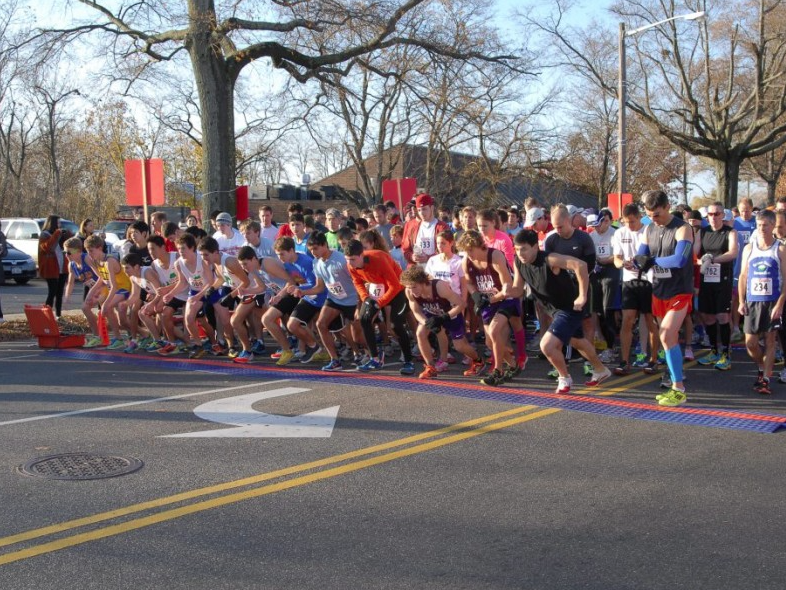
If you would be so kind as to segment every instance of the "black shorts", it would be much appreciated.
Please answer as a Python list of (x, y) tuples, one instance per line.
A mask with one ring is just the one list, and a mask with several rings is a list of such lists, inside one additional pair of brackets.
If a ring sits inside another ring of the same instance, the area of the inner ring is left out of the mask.
[(732, 284), (730, 280), (727, 284), (710, 285), (703, 283), (700, 288), (698, 296), (698, 311), (702, 313), (712, 315), (730, 313), (732, 305)]
[(746, 334), (762, 334), (773, 330), (771, 318), (771, 312), (776, 302), (748, 302), (748, 313), (744, 318), (743, 332)]
[(299, 301), (290, 315), (290, 318), (295, 319), (304, 325), (307, 325), (313, 318), (317, 316), (321, 308), (310, 303), (305, 300), (299, 300)]
[(286, 294), (275, 304), (271, 306), (278, 310), (285, 316), (291, 315), (301, 300), (299, 298)]
[(648, 314), (652, 314), (652, 285), (649, 281), (638, 279), (633, 279), (622, 284), (622, 295), (621, 302), (623, 310), (634, 310), (640, 313)]
[(584, 334), (582, 329), (583, 315), (582, 311), (571, 311), (557, 310), (553, 316), (553, 320), (547, 331), (555, 335), (564, 345), (569, 345), (571, 338), (583, 338)]
[(173, 298), (172, 300), (165, 304), (165, 307), (173, 308), (174, 312), (184, 308), (186, 304), (186, 301), (181, 299)]
[(355, 317), (357, 306), (353, 305), (346, 306), (339, 304), (332, 300), (328, 298), (326, 301), (325, 306), (336, 310), (340, 312), (340, 316), (349, 321), (353, 321)]
[(589, 300), (589, 306), (591, 313), (603, 313), (607, 310), (614, 310), (620, 308), (619, 300), (620, 282), (619, 272), (615, 274), (611, 273), (594, 274), (590, 275)]

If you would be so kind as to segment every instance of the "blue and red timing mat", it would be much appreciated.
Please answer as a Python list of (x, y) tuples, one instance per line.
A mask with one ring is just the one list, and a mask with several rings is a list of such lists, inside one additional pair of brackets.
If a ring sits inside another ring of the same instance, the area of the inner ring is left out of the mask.
[(531, 405), (624, 418), (768, 433), (773, 433), (786, 426), (786, 416), (718, 409), (686, 407), (662, 407), (650, 403), (629, 401), (589, 395), (560, 394), (515, 388), (493, 388), (474, 382), (437, 381), (373, 373), (339, 372), (323, 372), (319, 370), (252, 364), (241, 365), (225, 361), (176, 359), (165, 357), (149, 357), (95, 350), (60, 349), (47, 351), (48, 355), (84, 360), (106, 360), (112, 358), (120, 360), (125, 364), (195, 371), (209, 370), (234, 376), (282, 378), (352, 385), (378, 386), (434, 394), (525, 405)]

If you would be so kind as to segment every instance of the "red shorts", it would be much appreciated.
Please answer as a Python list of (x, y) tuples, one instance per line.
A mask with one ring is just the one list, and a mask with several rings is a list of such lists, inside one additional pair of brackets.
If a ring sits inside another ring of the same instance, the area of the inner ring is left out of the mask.
[(652, 298), (652, 312), (654, 317), (663, 319), (668, 311), (678, 311), (687, 308), (688, 315), (692, 312), (693, 308), (692, 302), (693, 298), (693, 294), (680, 294), (666, 300), (660, 299), (654, 296)]

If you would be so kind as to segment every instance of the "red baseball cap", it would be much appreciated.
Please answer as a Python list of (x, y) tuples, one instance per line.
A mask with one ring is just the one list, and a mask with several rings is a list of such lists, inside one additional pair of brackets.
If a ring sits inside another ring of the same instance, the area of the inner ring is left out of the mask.
[(434, 201), (430, 194), (422, 193), (417, 195), (415, 201), (416, 207), (429, 206), (429, 205), (434, 206)]

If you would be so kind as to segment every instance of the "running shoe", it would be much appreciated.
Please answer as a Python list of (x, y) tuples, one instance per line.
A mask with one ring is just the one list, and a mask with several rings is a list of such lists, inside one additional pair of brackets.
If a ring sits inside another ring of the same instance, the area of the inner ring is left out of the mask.
[(551, 379), (556, 380), (559, 378), (559, 374), (557, 370), (553, 368), (547, 373), (547, 377)]
[(719, 370), (724, 371), (731, 369), (731, 361), (729, 353), (724, 353), (720, 355), (719, 360), (715, 363), (714, 367)]
[(435, 364), (434, 366), (437, 372), (440, 373), (447, 371), (449, 369), (449, 365), (446, 361), (438, 360)]
[(102, 342), (101, 338), (97, 336), (93, 335), (88, 335), (82, 348), (95, 348), (101, 346)]
[(210, 347), (209, 353), (214, 356), (222, 356), (226, 354), (227, 350), (224, 346), (217, 342)]
[(731, 337), (731, 341), (737, 343), (735, 342), (740, 342), (744, 339), (742, 333), (739, 328), (735, 328), (732, 330)]
[(411, 362), (405, 362), (402, 366), (399, 371), (401, 375), (413, 375), (415, 372), (415, 368), (413, 363)]
[(765, 377), (754, 387), (756, 392), (762, 395), (768, 395), (772, 394), (770, 386), (770, 379)]
[(558, 376), (557, 387), (555, 391), (559, 394), (565, 394), (570, 393), (573, 383), (571, 377), (566, 377)]
[(167, 342), (164, 346), (156, 351), (159, 355), (163, 356), (167, 356), (179, 353), (179, 348), (175, 343)]
[(353, 358), (352, 363), (358, 367), (367, 363), (372, 358), (368, 354), (360, 353), (356, 353)]
[(620, 376), (624, 376), (630, 374), (631, 370), (630, 364), (624, 361), (621, 361), (618, 366), (614, 370), (614, 374)]
[(237, 349), (233, 347), (232, 347), (228, 349), (227, 354), (228, 358), (233, 359), (233, 360), (239, 356), (241, 352)]
[(283, 351), (278, 359), (275, 364), (278, 366), (283, 366), (287, 365), (292, 362), (295, 357), (294, 353), (290, 350), (286, 350), (288, 351)]
[(757, 372), (757, 376), (753, 386), (755, 390), (760, 384), (761, 384), (765, 377), (764, 376), (764, 372), (762, 369), (758, 369)]
[(463, 372), (463, 376), (477, 376), (481, 375), (485, 372), (486, 368), (486, 364), (481, 358), (476, 361), (472, 362), (468, 369)]
[(610, 377), (612, 373), (608, 368), (604, 367), (604, 370), (600, 372), (593, 371), (591, 375), (590, 379), (585, 382), (585, 385), (589, 387), (594, 387), (599, 385)]
[(314, 356), (319, 352), (320, 348), (316, 343), (312, 348), (307, 346), (305, 351), (303, 355), (300, 359), (300, 363), (308, 363), (312, 361)]
[(321, 348), (312, 358), (312, 362), (329, 362), (331, 359), (330, 354), (326, 351)]
[(234, 363), (242, 364), (246, 364), (254, 360), (254, 354), (250, 351), (242, 350), (233, 360)]
[(434, 379), (439, 376), (439, 372), (435, 365), (425, 365), (424, 370), (419, 374), (418, 378), (423, 380)]
[(154, 338), (150, 337), (150, 335), (138, 340), (138, 348), (142, 350), (146, 350), (148, 346), (149, 346), (155, 341)]
[(608, 348), (599, 354), (599, 358), (603, 364), (608, 364), (613, 363), (614, 359), (614, 353), (612, 349)]
[(778, 380), (781, 383), (786, 383), (786, 367), (784, 367), (780, 372)]
[(706, 365), (714, 365), (720, 360), (720, 356), (716, 350), (711, 350), (708, 354), (697, 360), (700, 365), (708, 366)]
[(683, 355), (684, 361), (689, 362), (695, 360), (695, 356), (691, 346), (686, 346)]
[(166, 345), (166, 341), (162, 340), (153, 340), (149, 345), (144, 348), (145, 351), (150, 352), (155, 352), (162, 348)]
[(583, 366), (583, 372), (585, 376), (589, 376), (592, 374), (593, 370), (591, 363), (585, 362)]
[(266, 349), (264, 341), (260, 339), (254, 341), (251, 348), (251, 352), (255, 355), (260, 355), (264, 354)]
[(125, 353), (130, 354), (132, 353), (140, 347), (136, 340), (132, 339), (130, 340), (129, 340), (126, 347), (123, 351)]
[(121, 338), (111, 338), (109, 345), (105, 348), (108, 350), (122, 350), (126, 348), (126, 342)]
[(283, 353), (283, 349), (279, 348), (279, 349), (272, 353), (270, 356), (271, 359), (276, 360), (280, 358), (282, 353)]
[(775, 352), (774, 359), (774, 364), (779, 365), (779, 364), (783, 364), (784, 360), (784, 352), (779, 349), (781, 348), (777, 348)]
[(504, 376), (502, 372), (498, 369), (494, 369), (492, 372), (480, 379), (480, 383), (484, 385), (491, 386), (498, 386), (504, 384)]
[(358, 366), (358, 371), (368, 372), (382, 369), (384, 365), (381, 360), (371, 358), (363, 364)]
[(658, 373), (659, 369), (659, 364), (655, 361), (648, 361), (644, 367), (642, 371), (646, 374), (652, 375)]
[(342, 362), (338, 359), (332, 359), (329, 363), (322, 367), (321, 366), (321, 370), (327, 372), (334, 372), (343, 370)]
[(686, 401), (687, 401), (687, 396), (685, 392), (671, 387), (658, 401), (659, 406), (674, 407), (680, 405)]
[(188, 348), (188, 359), (199, 359), (203, 357), (208, 354), (208, 350), (202, 345), (195, 344)]
[(642, 369), (646, 368), (649, 364), (649, 360), (646, 354), (642, 353), (638, 353), (635, 358), (635, 359), (631, 365), (633, 368)]
[(452, 355), (449, 351), (446, 358), (446, 362), (449, 364), (454, 364), (458, 361), (457, 360), (454, 355)]
[(293, 353), (296, 360), (300, 360), (304, 357), (305, 353), (305, 351), (298, 348), (295, 348)]
[(506, 363), (505, 368), (503, 372), (503, 378), (505, 382), (510, 382), (516, 377), (517, 377), (520, 372), (516, 366), (511, 366)]
[(670, 390), (672, 387), (672, 381), (669, 373), (667, 371), (662, 377), (660, 384), (660, 388), (666, 389)]
[(665, 351), (662, 349), (658, 352), (657, 359), (658, 364), (662, 365), (666, 365)]

